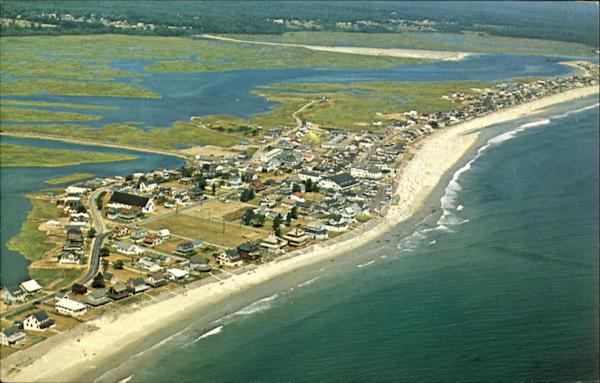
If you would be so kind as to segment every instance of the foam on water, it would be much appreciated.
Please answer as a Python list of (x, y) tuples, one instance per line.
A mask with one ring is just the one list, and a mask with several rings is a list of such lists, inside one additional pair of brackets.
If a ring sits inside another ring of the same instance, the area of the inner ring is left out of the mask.
[[(463, 210), (464, 206), (458, 202), (458, 198), (460, 193), (463, 189), (459, 181), (460, 177), (472, 168), (473, 163), (479, 159), (490, 147), (501, 144), (514, 138), (527, 129), (549, 124), (551, 120), (565, 117), (577, 113), (598, 107), (600, 104), (596, 104), (584, 107), (564, 113), (522, 124), (511, 130), (498, 135), (489, 139), (486, 144), (479, 148), (475, 156), (462, 167), (455, 172), (445, 189), (444, 194), (440, 200), (442, 210), (442, 214), (436, 223), (437, 227), (423, 229), (416, 231), (411, 235), (403, 239), (398, 243), (397, 248), (404, 252), (413, 252), (430, 233), (441, 232), (453, 232), (451, 227), (468, 223), (469, 219), (462, 218), (456, 213)], [(437, 242), (428, 241), (429, 244)]]
[(280, 294), (276, 294), (269, 296), (254, 302), (238, 311), (231, 314), (224, 318), (230, 318), (236, 316), (246, 316), (250, 315), (267, 310), (272, 306), (272, 301), (276, 299)]
[(311, 284), (320, 278), (321, 277), (316, 277), (301, 283), (296, 286), (299, 287), (303, 287), (307, 286)]
[(223, 331), (224, 326), (222, 325), (219, 326), (208, 331), (204, 333), (194, 340), (194, 344), (195, 343), (207, 337), (218, 334)]
[(375, 260), (371, 260), (367, 262), (362, 264), (357, 265), (358, 268), (362, 268), (363, 267), (368, 266), (376, 262)]

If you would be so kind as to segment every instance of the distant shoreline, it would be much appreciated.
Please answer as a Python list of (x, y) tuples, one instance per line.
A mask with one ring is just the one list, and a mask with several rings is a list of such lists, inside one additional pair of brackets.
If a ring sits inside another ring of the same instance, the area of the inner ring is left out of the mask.
[[(540, 111), (550, 106), (599, 93), (596, 86), (574, 89), (502, 110), (437, 131), (417, 144), (411, 153), (415, 156), (399, 169), (397, 178), (398, 184), (394, 194), (394, 204), (385, 213), (384, 218), (375, 218), (359, 228), (328, 242), (317, 244), (282, 257), (276, 261), (262, 265), (250, 271), (213, 283), (199, 283), (195, 287), (184, 289), (178, 294), (147, 305), (143, 309), (124, 311), (104, 316), (81, 325), (65, 333), (56, 335), (27, 349), (11, 355), (3, 360), (2, 379), (13, 381), (56, 380), (65, 381), (74, 380), (91, 373), (92, 367), (106, 362), (118, 351), (150, 337), (160, 329), (177, 322), (184, 316), (194, 312), (210, 316), (212, 305), (232, 299), (239, 299), (245, 289), (269, 281), (274, 284), (277, 278), (311, 264), (338, 256), (380, 236), (385, 233), (393, 226), (408, 219), (422, 210), (431, 194), (457, 162), (477, 144), (480, 129), (496, 124), (512, 121)], [(8, 373), (15, 366), (23, 370)], [(64, 355), (71, 356), (65, 361)]]

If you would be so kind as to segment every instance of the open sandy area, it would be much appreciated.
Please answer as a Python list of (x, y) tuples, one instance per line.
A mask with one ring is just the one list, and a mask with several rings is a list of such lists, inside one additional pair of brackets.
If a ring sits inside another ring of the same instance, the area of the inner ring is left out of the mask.
[(401, 57), (406, 58), (415, 58), (437, 60), (460, 60), (472, 54), (471, 53), (454, 51), (438, 51), (414, 49), (388, 48), (355, 47), (335, 46), (327, 46), (309, 45), (282, 43), (277, 43), (258, 41), (242, 40), (219, 36), (205, 34), (199, 36), (205, 38), (233, 42), (262, 45), (281, 46), (301, 48), (317, 51), (322, 51), (373, 56)]
[(476, 142), (479, 130), (487, 126), (520, 118), (552, 105), (597, 93), (597, 87), (587, 87), (568, 91), (497, 112), (437, 131), (422, 141), (414, 152), (414, 156), (398, 172), (398, 186), (395, 192), (397, 204), (390, 207), (382, 219), (374, 219), (352, 232), (325, 243), (315, 245), (259, 267), (252, 271), (233, 276), (221, 282), (212, 283), (193, 288), (188, 288), (185, 294), (179, 294), (137, 310), (106, 315), (77, 327), (72, 332), (57, 335), (26, 350), (14, 353), (2, 361), (1, 377), (3, 381), (31, 382), (36, 381), (69, 381), (90, 371), (99, 361), (109, 359), (115, 352), (176, 321), (185, 313), (209, 309), (212, 305), (243, 290), (312, 263), (347, 252), (360, 244), (378, 237), (392, 226), (406, 219), (418, 211), (445, 174)]

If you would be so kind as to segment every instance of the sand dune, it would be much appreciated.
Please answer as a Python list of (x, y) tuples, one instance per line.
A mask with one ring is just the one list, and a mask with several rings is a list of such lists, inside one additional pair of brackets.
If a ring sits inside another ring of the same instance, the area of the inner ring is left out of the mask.
[(248, 40), (242, 40), (219, 36), (206, 34), (196, 36), (210, 39), (241, 43), (261, 45), (280, 46), (302, 48), (317, 51), (322, 51), (373, 56), (382, 56), (404, 58), (416, 58), (436, 60), (460, 60), (472, 54), (472, 53), (453, 51), (438, 51), (414, 49), (394, 48), (349, 47), (343, 46), (327, 46), (281, 43), (268, 42)]

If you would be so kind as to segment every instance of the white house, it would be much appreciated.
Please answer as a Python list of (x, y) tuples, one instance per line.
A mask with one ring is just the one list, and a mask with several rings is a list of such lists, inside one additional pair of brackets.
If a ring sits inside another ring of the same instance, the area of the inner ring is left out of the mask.
[(142, 258), (137, 263), (138, 267), (145, 269), (153, 273), (157, 272), (163, 269), (162, 268), (162, 267), (157, 264), (149, 259), (147, 258)]
[(87, 311), (87, 306), (77, 301), (66, 298), (62, 298), (56, 302), (55, 307), (57, 311), (62, 314), (71, 316), (75, 317), (84, 315)]
[(128, 242), (122, 241), (120, 241), (116, 243), (116, 250), (121, 253), (129, 255), (139, 255), (144, 253), (144, 249), (134, 244), (132, 244)]
[(18, 286), (5, 286), (3, 293), (3, 299), (4, 303), (8, 304), (12, 304), (18, 302), (24, 302), (27, 295), (25, 291)]
[(21, 283), (20, 286), (27, 294), (34, 294), (38, 291), (42, 289), (42, 288), (35, 279), (32, 279)]
[(169, 229), (162, 229), (157, 232), (157, 235), (161, 241), (166, 240), (169, 238), (171, 233), (170, 233)]
[(39, 310), (34, 313), (26, 318), (23, 322), (23, 327), (25, 330), (44, 331), (53, 326), (54, 326), (54, 320), (50, 319), (46, 312), (42, 310)]
[(170, 280), (181, 280), (187, 278), (189, 275), (189, 271), (181, 269), (175, 268), (171, 268), (166, 270), (166, 271)]
[(154, 210), (154, 204), (151, 198), (120, 192), (114, 191), (107, 205), (107, 207), (115, 209), (137, 207), (141, 208), (143, 213), (147, 213)]
[(319, 182), (319, 186), (324, 189), (337, 190), (337, 191), (350, 189), (355, 186), (358, 185), (358, 181), (354, 177), (348, 173), (340, 173), (333, 176), (325, 177)]
[(383, 178), (383, 174), (381, 170), (375, 167), (361, 165), (359, 164), (351, 166), (350, 174), (354, 177), (359, 178), (365, 178), (369, 179), (376, 180)]
[(277, 148), (269, 151), (265, 153), (263, 152), (260, 156), (260, 161), (266, 163), (275, 158), (283, 153), (283, 149)]
[(15, 326), (4, 328), (0, 330), (0, 344), (6, 346), (15, 345), (22, 342), (26, 340), (26, 333), (22, 331), (22, 330)]
[(242, 265), (243, 262), (236, 248), (231, 248), (226, 250), (217, 256), (217, 263), (220, 265), (230, 267), (234, 267)]
[(79, 187), (75, 186), (68, 186), (65, 191), (66, 191), (67, 194), (73, 196), (80, 196), (85, 194), (90, 191), (89, 190), (88, 188)]

